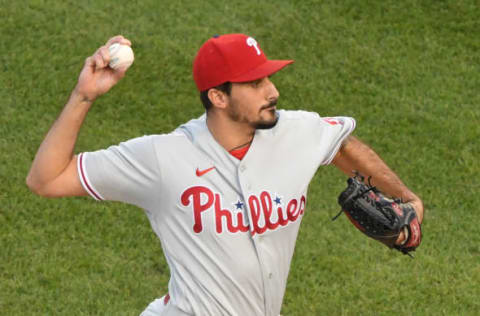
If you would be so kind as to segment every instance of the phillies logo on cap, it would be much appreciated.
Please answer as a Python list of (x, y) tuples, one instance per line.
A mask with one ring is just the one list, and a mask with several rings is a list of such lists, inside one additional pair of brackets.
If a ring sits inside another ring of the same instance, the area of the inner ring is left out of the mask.
[(204, 43), (200, 48), (194, 60), (193, 67), (193, 76), (196, 84), (199, 91), (204, 91), (217, 86), (226, 82), (245, 82), (257, 80), (271, 75), (289, 64), (293, 63), (293, 60), (269, 60), (261, 49), (259, 44), (253, 37), (242, 34), (226, 34), (211, 38)]
[(257, 41), (253, 38), (252, 37), (248, 37), (246, 41), (246, 42), (248, 46), (252, 46), (256, 49), (257, 55), (261, 55), (261, 52), (258, 46), (258, 45)]

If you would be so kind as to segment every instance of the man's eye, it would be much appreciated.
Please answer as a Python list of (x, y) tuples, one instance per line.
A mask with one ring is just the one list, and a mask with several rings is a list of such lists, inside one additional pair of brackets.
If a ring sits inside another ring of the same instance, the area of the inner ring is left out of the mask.
[(251, 86), (256, 88), (257, 87), (258, 87), (261, 81), (262, 80), (256, 80), (251, 82)]

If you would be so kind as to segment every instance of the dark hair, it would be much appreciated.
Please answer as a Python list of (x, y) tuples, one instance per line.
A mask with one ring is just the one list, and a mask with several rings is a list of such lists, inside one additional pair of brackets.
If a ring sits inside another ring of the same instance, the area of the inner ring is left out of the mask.
[(208, 91), (211, 89), (216, 89), (221, 91), (225, 93), (229, 96), (231, 92), (232, 85), (231, 82), (226, 82), (217, 86), (200, 92), (200, 98), (203, 105), (207, 111), (213, 106), (208, 96)]

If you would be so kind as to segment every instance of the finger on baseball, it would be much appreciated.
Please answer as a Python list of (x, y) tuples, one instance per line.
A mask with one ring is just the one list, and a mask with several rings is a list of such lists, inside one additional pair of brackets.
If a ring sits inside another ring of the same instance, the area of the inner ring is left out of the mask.
[(131, 41), (126, 38), (123, 38), (121, 42), (120, 42), (121, 44), (130, 46), (132, 45)]
[(95, 64), (95, 60), (93, 55), (85, 59), (85, 61), (84, 65), (82, 69), (82, 72), (87, 71), (91, 73), (95, 72), (95, 68), (96, 68)]
[(98, 50), (93, 57), (95, 62), (95, 67), (96, 69), (100, 69), (105, 68), (107, 64), (105, 62), (100, 52)]
[(118, 35), (111, 38), (107, 41), (106, 46), (108, 47), (114, 43), (118, 43), (126, 45), (131, 46), (131, 41), (127, 39), (121, 35)]
[(95, 61), (94, 56), (90, 56), (85, 59), (85, 66), (92, 68), (96, 67), (95, 66)]
[(107, 46), (103, 46), (99, 48), (97, 52), (101, 56), (105, 67), (110, 61), (110, 54)]

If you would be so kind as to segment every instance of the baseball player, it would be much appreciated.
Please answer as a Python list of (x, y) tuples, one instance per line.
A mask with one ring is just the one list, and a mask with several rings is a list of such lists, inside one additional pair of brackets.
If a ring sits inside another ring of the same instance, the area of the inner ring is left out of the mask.
[[(320, 166), (332, 164), (350, 176), (354, 170), (370, 176), (372, 183), (390, 195), (411, 203), (422, 221), (423, 215), (422, 201), (402, 183), (374, 151), (351, 134), (355, 127), (355, 119), (348, 117), (322, 117), (316, 113), (276, 109), (279, 93), (269, 77), (294, 61), (268, 59), (254, 38), (241, 34), (229, 34), (210, 38), (199, 49), (193, 63), (193, 76), (206, 112), (201, 116), (187, 122), (168, 134), (139, 137), (102, 150), (74, 154), (75, 141), (85, 117), (96, 98), (105, 93), (125, 75), (126, 69), (114, 70), (108, 67), (109, 57), (108, 47), (114, 43), (131, 44), (129, 40), (121, 36), (114, 37), (87, 59), (68, 102), (40, 146), (27, 178), (27, 184), (33, 192), (46, 197), (80, 196), (88, 195), (97, 200), (113, 200), (132, 204), (144, 209), (154, 231), (160, 240), (171, 274), (167, 294), (151, 303), (141, 315), (258, 315), (279, 316), (281, 309), (290, 265), (300, 224), (306, 208), (308, 184)], [(401, 243), (405, 237), (401, 234), (397, 242)]]

